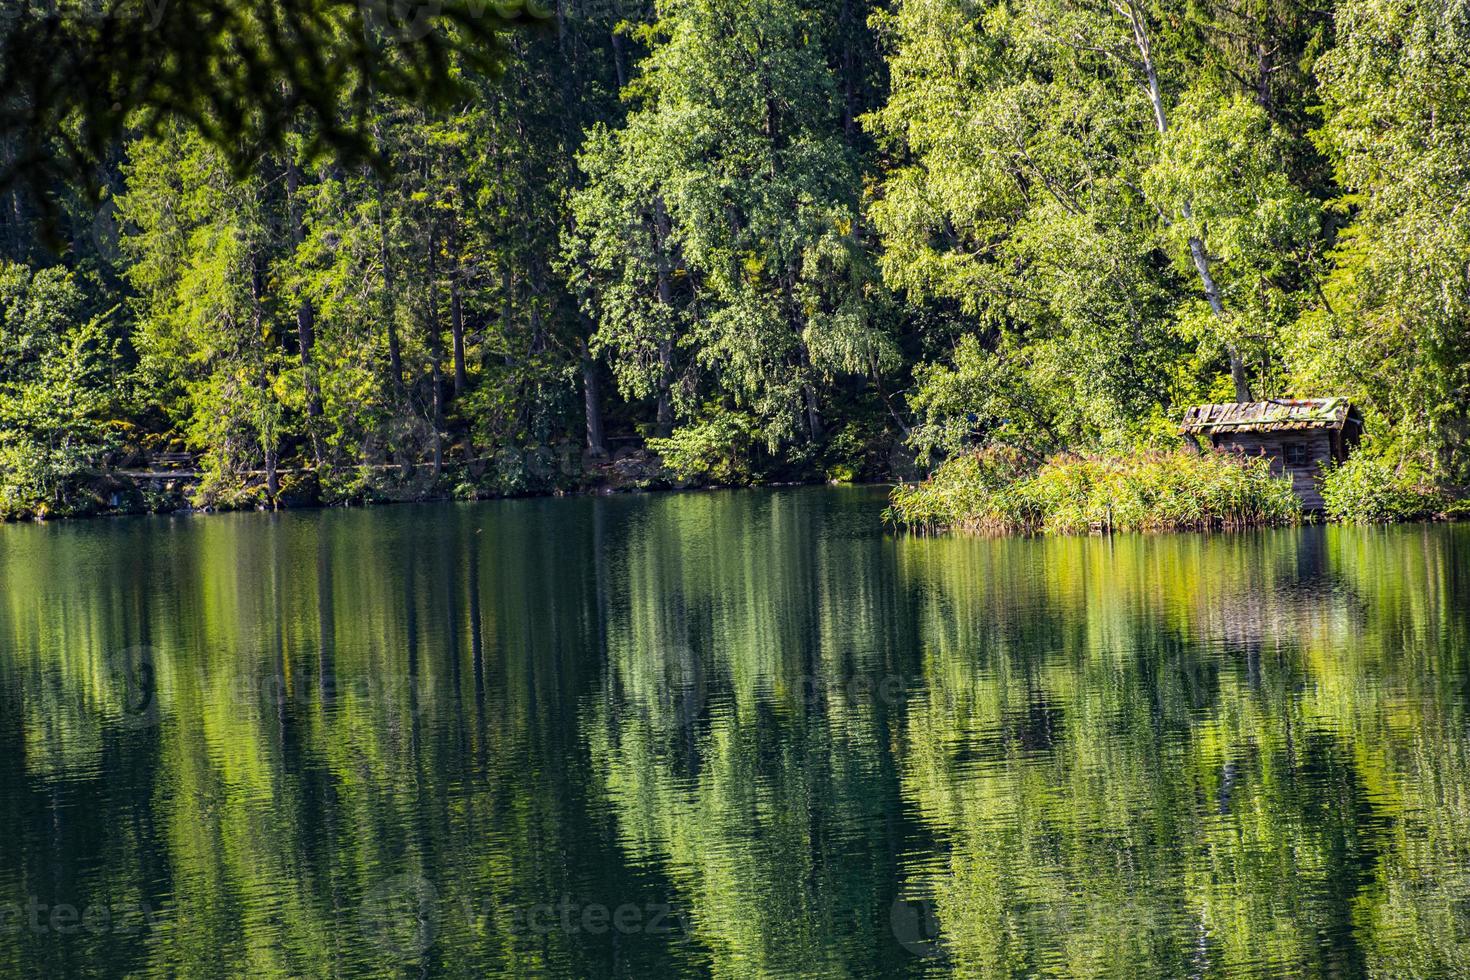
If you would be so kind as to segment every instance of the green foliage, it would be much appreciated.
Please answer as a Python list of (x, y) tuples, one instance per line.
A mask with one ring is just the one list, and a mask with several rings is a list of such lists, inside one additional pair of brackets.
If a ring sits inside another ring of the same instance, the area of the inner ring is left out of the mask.
[[(1445, 0), (1337, 0), (1323, 8), (1204, 2), (667, 0), (639, 9), (567, 0), (542, 32), (503, 31), (522, 11), (448, 2), (412, 11), (375, 3), (208, 1), (161, 7), (157, 35), (139, 36), (137, 18), (87, 21), (80, 3), (1, 22), (0, 171), (88, 172), (43, 194), (60, 223), (27, 192), (7, 196), (0, 255), (35, 272), (63, 268), (79, 292), (45, 356), (21, 346), (0, 350), (0, 374), (9, 369), (5, 476), (14, 512), (47, 505), (120, 449), (186, 448), (198, 456), (197, 502), (211, 507), (544, 492), (627, 478), (607, 457), (650, 437), (684, 480), (885, 478), (995, 450), (1040, 465), (1057, 455), (1118, 459), (1170, 449), (1186, 405), (1259, 396), (1346, 396), (1362, 409), (1370, 439), (1394, 459), (1423, 456), (1427, 484), (1470, 485), (1470, 231), (1459, 204), (1470, 188), (1470, 14)], [(67, 253), (43, 257), (47, 226), (67, 231)], [(92, 183), (105, 185), (113, 210), (98, 214), (85, 203)], [(76, 43), (54, 56), (31, 42), (46, 31)], [(92, 79), (44, 95), (33, 82)], [(1061, 524), (1095, 520), (1091, 502)], [(135, 67), (177, 42), (148, 74)]]
[(1321, 480), (1321, 494), (1328, 513), (1334, 520), (1359, 523), (1375, 523), (1417, 520), (1434, 516), (1444, 511), (1447, 503), (1444, 493), (1436, 486), (1427, 468), (1412, 459), (1395, 464), (1382, 456), (1361, 451), (1344, 462), (1326, 469)]
[(567, 263), (589, 315), (600, 323), (594, 346), (609, 355), (621, 389), (627, 397), (656, 399), (659, 429), (666, 435), (676, 417), (690, 419), (711, 396), (728, 396), (755, 418), (770, 449), (821, 442), (828, 394), (839, 378), (874, 376), (897, 367), (896, 351), (885, 327), (888, 305), (861, 231), (859, 159), (842, 126), (841, 75), (831, 67), (847, 40), (835, 11), (774, 0), (681, 0), (659, 6), (657, 21), (645, 32), (652, 48), (630, 93), (638, 106), (620, 130), (594, 130), (579, 159), (587, 184), (574, 197), (575, 230), (566, 240)]
[(0, 519), (30, 514), (62, 516), (107, 506), (86, 494), (82, 482), (102, 466), (104, 455), (121, 447), (127, 424), (122, 420), (131, 383), (118, 343), (108, 328), (109, 315), (87, 316), (85, 290), (73, 274), (56, 267), (34, 271), (16, 264), (0, 264)]
[(155, 136), (183, 121), (204, 135), (238, 175), (246, 175), (261, 152), (279, 152), (294, 121), (310, 119), (314, 147), (351, 160), (370, 153), (371, 102), (374, 92), (441, 106), (466, 94), (458, 68), (465, 60), (482, 72), (497, 73), (507, 52), (504, 33), (514, 24), (546, 14), (532, 3), (449, 0), (407, 5), (386, 0), (271, 0), (262, 4), (221, 0), (30, 3), (21, 1), (0, 15), (0, 142), (18, 148), (0, 161), (0, 192), (24, 182), (44, 205), (50, 184), (69, 179), (86, 184), (119, 141), (139, 131)]
[(162, 139), (135, 143), (128, 173), (131, 188), (118, 205), (130, 229), (122, 244), (132, 260), (128, 275), (142, 299), (138, 341), (143, 371), (184, 434), (187, 444), (201, 451), (205, 478), (196, 497), (201, 506), (237, 506), (260, 497), (245, 479), (253, 471), (275, 471), (283, 425), (295, 405), (297, 384), (280, 341), (285, 328), (268, 285), (278, 251), (272, 228), (273, 191), (264, 173), (239, 182), (232, 178), (223, 159), (203, 138), (189, 130), (175, 130)]
[(1031, 509), (1031, 501), (1020, 490), (1022, 483), (1035, 470), (1021, 453), (1008, 447), (993, 447), (952, 456), (922, 483), (896, 485), (891, 494), (891, 507), (884, 516), (894, 524), (917, 530), (930, 531), (945, 528), (960, 528), (1001, 531), (1028, 531), (1038, 527), (1041, 518)]
[(476, 97), (450, 113), (379, 94), (367, 122), (386, 169), (317, 163), (312, 142), (319, 137), (308, 117), (294, 120), (279, 152), (258, 155), (243, 177), (231, 173), (231, 159), (195, 128), (174, 124), (129, 145), (119, 203), (125, 275), (137, 296), (137, 343), (159, 412), (200, 460), (199, 503), (212, 506), (277, 505), (305, 497), (285, 492), (294, 472), (312, 471), (318, 499), (420, 499), (472, 484), (485, 493), (538, 492), (562, 486), (561, 467), (508, 461), (542, 458), (582, 420), (576, 383), (588, 332), (551, 264), (564, 214), (564, 182), (571, 172), (568, 121), (608, 110), (606, 25), (584, 16), (565, 19), (560, 43), (599, 41), (558, 74), (541, 66), (557, 45), (547, 36), (515, 41), (511, 71), (502, 80), (487, 78), (472, 59), (457, 64), (460, 83)]
[(1301, 291), (1318, 272), (1321, 221), (1320, 206), (1292, 181), (1286, 169), (1287, 143), (1260, 105), (1243, 94), (1226, 95), (1210, 90), (1192, 90), (1183, 97), (1160, 144), (1157, 158), (1143, 175), (1143, 190), (1166, 213), (1182, 213), (1188, 204), (1189, 218), (1167, 222), (1161, 234), (1179, 275), (1187, 278), (1195, 268), (1188, 241), (1192, 236), (1207, 242), (1213, 261), (1212, 272), (1229, 315), (1225, 325), (1199, 301), (1177, 313), (1180, 332), (1206, 349), (1218, 352), (1227, 341), (1253, 363), (1268, 363), (1279, 355), (1279, 334), (1292, 324), (1307, 297)]
[(942, 465), (926, 483), (896, 487), (888, 516), (895, 524), (921, 530), (951, 528), (998, 532), (1046, 532), (1072, 534), (1111, 530), (1124, 531), (1199, 530), (1293, 523), (1300, 518), (1300, 507), (1289, 480), (1272, 476), (1269, 461), (1219, 453), (1151, 452), (1126, 455), (1057, 455), (1038, 467), (1028, 466), (1021, 455), (1011, 450), (991, 450), (957, 456)]
[(850, 483), (866, 479), (886, 479), (890, 472), (890, 453), (893, 447), (893, 438), (880, 419), (865, 418), (860, 416), (844, 423), (838, 431), (834, 432), (824, 449), (821, 462), (823, 475), (828, 483)]
[[(1136, 71), (1131, 30), (1111, 8), (1038, 0), (1015, 15), (1002, 3), (904, 2), (878, 21), (889, 45), (893, 92), (867, 122), (895, 161), (871, 210), (882, 239), (881, 265), (887, 282), (914, 300), (957, 306), (979, 350), (993, 352), (1004, 401), (1026, 403), (1028, 419), (1001, 407), (1006, 426), (1049, 429), (1053, 443), (1088, 444), (1102, 431), (1123, 432), (1153, 404), (1168, 399), (1169, 368), (1185, 359), (1195, 339), (1175, 328), (1200, 301), (1191, 273), (1170, 266), (1164, 235), (1178, 219), (1166, 194), (1146, 195), (1143, 181), (1161, 154), (1148, 94)], [(933, 450), (936, 420), (928, 409), (919, 449)], [(1218, 343), (1203, 369), (1220, 369)], [(1184, 79), (1170, 74), (1170, 91)]]
[(1438, 0), (1345, 0), (1337, 6), (1337, 44), (1323, 55), (1320, 70), (1325, 123), (1315, 138), (1333, 162), (1343, 194), (1336, 206), (1346, 226), (1339, 237), (1323, 299), (1302, 322), (1290, 359), (1300, 383), (1350, 396), (1363, 407), (1370, 432), (1402, 453), (1433, 452), (1432, 477), (1452, 483), (1470, 483), (1470, 291), (1466, 289), (1466, 271), (1470, 266), (1470, 225), (1462, 214), (1470, 170), (1470, 7)]
[(961, 452), (975, 440), (1016, 448), (1036, 458), (1060, 448), (1065, 441), (1081, 441), (1096, 434), (1097, 424), (1076, 416), (1069, 417), (1074, 426), (1070, 431), (1057, 431), (1068, 412), (1055, 388), (1041, 383), (1025, 351), (985, 349), (974, 336), (966, 336), (957, 344), (950, 364), (925, 364), (915, 369), (915, 391), (909, 402), (920, 420), (910, 440), (920, 452), (921, 462)]
[(752, 464), (759, 427), (756, 420), (747, 413), (726, 410), (717, 406), (707, 406), (698, 419), (677, 428), (669, 438), (649, 438), (648, 446), (681, 481), (699, 481), (729, 486), (753, 483), (756, 477)]
[[(915, 367), (913, 445), (925, 462), (987, 446), (1011, 446), (1035, 458), (1064, 449), (1129, 450), (1167, 442), (1185, 404), (1235, 400), (1243, 382), (1266, 394), (1347, 395), (1365, 406), (1370, 429), (1407, 447), (1428, 447), (1435, 455), (1434, 479), (1464, 480), (1468, 400), (1465, 224), (1444, 210), (1470, 186), (1465, 144), (1464, 11), (1432, 2), (1346, 0), (1336, 47), (1325, 46), (1317, 13), (1205, 5), (1078, 4), (1069, 0), (1028, 0), (1019, 12), (1002, 4), (911, 0), (876, 19), (888, 46), (894, 90), (869, 122), (895, 160), (871, 212), (882, 235), (884, 278), (915, 302), (956, 305), (971, 321), (952, 351)], [(1309, 134), (1312, 64), (1319, 64), (1327, 110), (1320, 132)], [(1328, 178), (1319, 151), (1336, 167), (1337, 187)], [(1352, 223), (1333, 244), (1344, 214)]]

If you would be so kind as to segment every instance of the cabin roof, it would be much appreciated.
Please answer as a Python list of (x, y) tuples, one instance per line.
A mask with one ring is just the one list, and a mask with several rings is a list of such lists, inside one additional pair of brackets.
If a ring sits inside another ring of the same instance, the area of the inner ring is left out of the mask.
[(1202, 405), (1189, 408), (1185, 413), (1180, 429), (1181, 433), (1206, 433), (1253, 432), (1290, 430), (1341, 430), (1350, 420), (1359, 425), (1357, 414), (1345, 397), (1301, 399), (1275, 399), (1266, 401)]

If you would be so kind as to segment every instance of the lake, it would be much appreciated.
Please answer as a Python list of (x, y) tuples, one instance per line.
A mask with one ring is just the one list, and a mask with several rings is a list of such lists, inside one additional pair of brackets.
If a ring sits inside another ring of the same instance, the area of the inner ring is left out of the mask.
[(881, 490), (812, 488), (81, 522), (0, 529), (0, 976), (283, 976), (1456, 976), (1470, 973), (1470, 525), (1304, 529), (1255, 533), (1066, 539), (906, 538), (883, 532)]

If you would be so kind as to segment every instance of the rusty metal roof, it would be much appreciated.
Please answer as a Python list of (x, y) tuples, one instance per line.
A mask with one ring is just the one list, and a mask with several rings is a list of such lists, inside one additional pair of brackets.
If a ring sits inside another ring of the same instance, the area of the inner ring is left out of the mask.
[(1321, 429), (1342, 429), (1350, 420), (1356, 423), (1358, 419), (1347, 399), (1339, 397), (1304, 399), (1278, 399), (1256, 402), (1201, 405), (1189, 408), (1185, 413), (1180, 428), (1180, 433), (1203, 433)]

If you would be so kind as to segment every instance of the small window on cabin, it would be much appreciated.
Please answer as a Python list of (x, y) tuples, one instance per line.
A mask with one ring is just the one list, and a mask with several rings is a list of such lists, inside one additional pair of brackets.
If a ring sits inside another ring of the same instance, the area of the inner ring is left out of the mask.
[(1308, 446), (1305, 442), (1286, 443), (1284, 448), (1285, 464), (1290, 467), (1307, 467), (1310, 463)]

